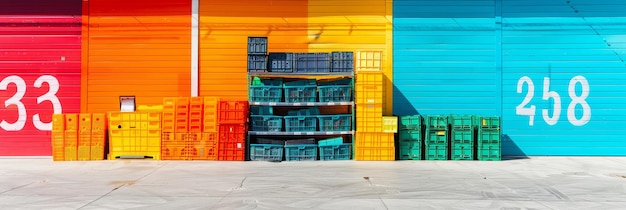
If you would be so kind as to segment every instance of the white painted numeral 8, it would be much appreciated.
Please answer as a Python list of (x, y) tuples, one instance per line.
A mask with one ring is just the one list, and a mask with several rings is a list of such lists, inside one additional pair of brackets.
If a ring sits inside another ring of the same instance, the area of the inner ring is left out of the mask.
[[(10, 83), (14, 83), (17, 88), (16, 93), (4, 103), (6, 107), (13, 105), (17, 106), (18, 113), (18, 117), (17, 121), (10, 123), (3, 119), (0, 123), (0, 128), (1, 128), (7, 131), (19, 131), (23, 129), (26, 123), (27, 111), (25, 106), (22, 101), (27, 89), (25, 81), (20, 76), (9, 76), (0, 81), (0, 90), (7, 90)], [(52, 104), (54, 113), (62, 113), (62, 107), (60, 101), (56, 95), (59, 89), (59, 81), (54, 77), (49, 75), (45, 75), (38, 78), (34, 83), (34, 87), (41, 88), (44, 82), (49, 85), (49, 89), (47, 93), (37, 98), (37, 103), (40, 104), (45, 101), (50, 101)], [(40, 130), (51, 130), (52, 128), (51, 122), (47, 123), (42, 122), (39, 114), (35, 114), (33, 117), (33, 123), (36, 128)]]
[[(585, 101), (589, 95), (589, 84), (586, 78), (582, 76), (576, 76), (569, 81), (568, 94), (572, 100), (567, 109), (567, 116), (570, 123), (575, 126), (582, 126), (588, 123), (591, 118), (591, 106)], [(526, 107), (531, 101), (534, 96), (534, 84), (528, 76), (524, 76), (518, 80), (517, 89), (517, 93), (523, 93), (523, 88), (524, 84), (528, 84), (528, 91), (523, 101), (516, 108), (516, 114), (522, 116), (529, 116), (529, 126), (534, 126), (534, 117), (536, 113), (536, 107), (533, 105)], [(554, 91), (550, 91), (550, 77), (544, 77), (543, 95), (542, 99), (547, 101), (552, 99), (553, 103), (553, 112), (552, 116), (549, 116), (549, 109), (542, 109), (542, 115), (545, 122), (549, 125), (556, 125), (559, 120), (562, 108), (560, 95)], [(583, 110), (583, 114), (580, 120), (576, 118), (575, 111), (577, 105), (581, 105)], [(582, 90), (580, 97), (576, 92), (576, 86), (579, 82), (581, 84)]]

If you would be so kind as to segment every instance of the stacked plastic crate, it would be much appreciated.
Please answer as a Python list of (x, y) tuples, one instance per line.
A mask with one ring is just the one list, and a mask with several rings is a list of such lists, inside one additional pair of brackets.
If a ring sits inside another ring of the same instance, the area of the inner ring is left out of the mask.
[(399, 139), (398, 147), (399, 157), (397, 157), (401, 160), (422, 160), (423, 151), (422, 153), (423, 146), (422, 135), (422, 117), (419, 115), (413, 115), (411, 116), (401, 116), (400, 119), (398, 135)]
[(449, 160), (448, 150), (449, 146), (448, 135), (448, 116), (438, 115), (429, 115), (425, 117), (426, 124), (425, 139), (425, 156), (426, 160)]
[(249, 105), (248, 101), (236, 101), (220, 100), (218, 108), (218, 160), (234, 160), (241, 161), (245, 160), (245, 153), (246, 137), (248, 130), (247, 121), (248, 123), (249, 109)]
[(318, 143), (320, 160), (324, 161), (337, 160), (350, 160), (352, 152), (352, 143), (345, 143), (343, 137), (335, 137), (330, 139), (320, 140)]
[(267, 62), (267, 37), (248, 37), (248, 72), (266, 72), (268, 67)]
[(381, 52), (357, 52), (357, 70), (355, 86), (356, 116), (356, 122), (355, 160), (395, 160), (395, 142), (393, 133), (383, 133), (383, 109), (384, 91), (383, 87), (384, 81), (384, 77), (382, 71), (382, 61), (380, 56), (372, 56)]
[(61, 114), (53, 114), (52, 121), (51, 143), (52, 147), (52, 155), (53, 161), (61, 161), (65, 160), (64, 152), (65, 120), (65, 115)]
[(65, 120), (64, 143), (64, 156), (65, 161), (73, 161), (78, 160), (78, 153), (77, 149), (78, 145), (78, 114), (65, 114)]
[(150, 157), (156, 160), (159, 160), (161, 155), (161, 121), (161, 112), (108, 112), (109, 124), (109, 159), (113, 159), (125, 157)]
[(451, 126), (450, 136), (451, 140), (450, 151), (452, 160), (474, 160), (474, 152), (475, 120), (475, 116), (471, 115), (451, 115), (449, 119)]
[(164, 98), (163, 120), (171, 123), (171, 116), (174, 116), (174, 126), (172, 130), (171, 124), (163, 127), (161, 157), (164, 160), (217, 160), (217, 154), (216, 109), (217, 98), (213, 97), (202, 98), (202, 97), (180, 97), (176, 98)]
[(106, 115), (103, 113), (93, 113), (91, 117), (92, 126), (91, 127), (91, 135), (90, 156), (90, 160), (104, 160), (106, 155), (107, 138), (106, 137), (107, 126)]
[(501, 160), (501, 122), (500, 117), (480, 117), (480, 125), (478, 128), (478, 142), (477, 159), (483, 161), (497, 161)]
[(105, 131), (105, 114), (54, 114), (53, 117), (51, 138), (53, 155), (53, 161), (68, 161), (79, 160), (83, 161), (90, 160), (103, 160), (105, 151), (106, 140)]

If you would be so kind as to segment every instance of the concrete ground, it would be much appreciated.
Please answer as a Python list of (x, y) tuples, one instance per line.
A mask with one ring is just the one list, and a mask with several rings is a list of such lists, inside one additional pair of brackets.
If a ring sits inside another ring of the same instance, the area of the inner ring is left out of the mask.
[(499, 162), (422, 161), (368, 162), (353, 161), (315, 162), (242, 162), (186, 161), (120, 160), (83, 162), (53, 162), (48, 158), (0, 158), (0, 209), (188, 209), (426, 209), (593, 209), (626, 209), (626, 157), (533, 157), (529, 159), (508, 160)]

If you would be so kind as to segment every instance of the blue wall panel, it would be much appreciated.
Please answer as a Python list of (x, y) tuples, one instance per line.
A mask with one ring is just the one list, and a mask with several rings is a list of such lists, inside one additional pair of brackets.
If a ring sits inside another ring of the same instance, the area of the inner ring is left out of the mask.
[[(502, 12), (503, 114), (503, 132), (520, 148), (519, 152), (529, 155), (626, 155), (626, 133), (622, 130), (626, 122), (626, 54), (626, 1), (579, 1), (534, 0), (530, 1), (502, 0)], [(529, 83), (520, 83), (525, 77), (531, 80), (534, 91), (529, 95)], [(588, 88), (583, 98), (583, 84)], [(579, 83), (572, 82), (577, 78), (581, 79)], [(530, 100), (522, 107), (525, 98)], [(587, 108), (579, 104), (588, 104)]]
[(394, 28), (394, 106), (394, 115), (421, 114), (443, 114), (460, 113), (493, 115), (497, 114), (498, 103), (496, 99), (500, 90), (496, 86), (496, 71), (494, 63), (496, 49), (494, 27), (494, 0), (455, 1), (407, 0), (394, 0), (394, 12), (393, 16)]
[(488, 1), (472, 0), (442, 1), (394, 0), (394, 115), (462, 113), (503, 116), (503, 154), (508, 155), (626, 155), (626, 132), (622, 131), (626, 121), (626, 25), (626, 1), (616, 0), (603, 1), (581, 0), (560, 1), (552, 0), (492, 0)]

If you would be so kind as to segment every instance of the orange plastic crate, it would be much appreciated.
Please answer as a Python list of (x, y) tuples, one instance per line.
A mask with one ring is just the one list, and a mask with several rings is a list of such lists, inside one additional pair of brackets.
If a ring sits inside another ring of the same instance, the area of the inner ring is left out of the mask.
[(233, 161), (241, 161), (245, 160), (245, 143), (237, 142), (224, 142), (220, 141), (218, 144), (218, 160)]
[(177, 98), (173, 97), (165, 97), (163, 100), (163, 112), (171, 112), (175, 111), (176, 107), (176, 104)]
[(52, 130), (55, 131), (64, 131), (65, 129), (65, 115), (63, 114), (53, 114), (52, 121)]
[(65, 117), (65, 130), (78, 130), (78, 124), (79, 120), (78, 119), (78, 115), (76, 114), (66, 114)]
[(355, 144), (354, 142), (355, 147), (375, 147), (379, 148), (394, 147), (395, 145), (395, 138), (394, 133), (375, 133), (357, 132), (355, 135)]
[(90, 130), (88, 131), (80, 131), (78, 134), (78, 143), (76, 143), (80, 146), (81, 145), (87, 146), (91, 145), (91, 132)]
[(192, 97), (190, 98), (189, 107), (189, 111), (192, 112), (198, 112), (202, 113), (203, 105), (204, 101), (204, 98), (200, 97)]
[(360, 161), (391, 161), (395, 160), (395, 147), (355, 147), (355, 160)]
[(243, 124), (247, 123), (249, 105), (248, 101), (220, 101), (218, 110), (218, 124)]
[(105, 114), (101, 113), (93, 113), (92, 116), (92, 130), (95, 131), (102, 131), (106, 130), (106, 118)]
[(219, 142), (229, 142), (240, 143), (245, 142), (247, 127), (246, 125), (220, 125), (218, 134), (219, 136)]

